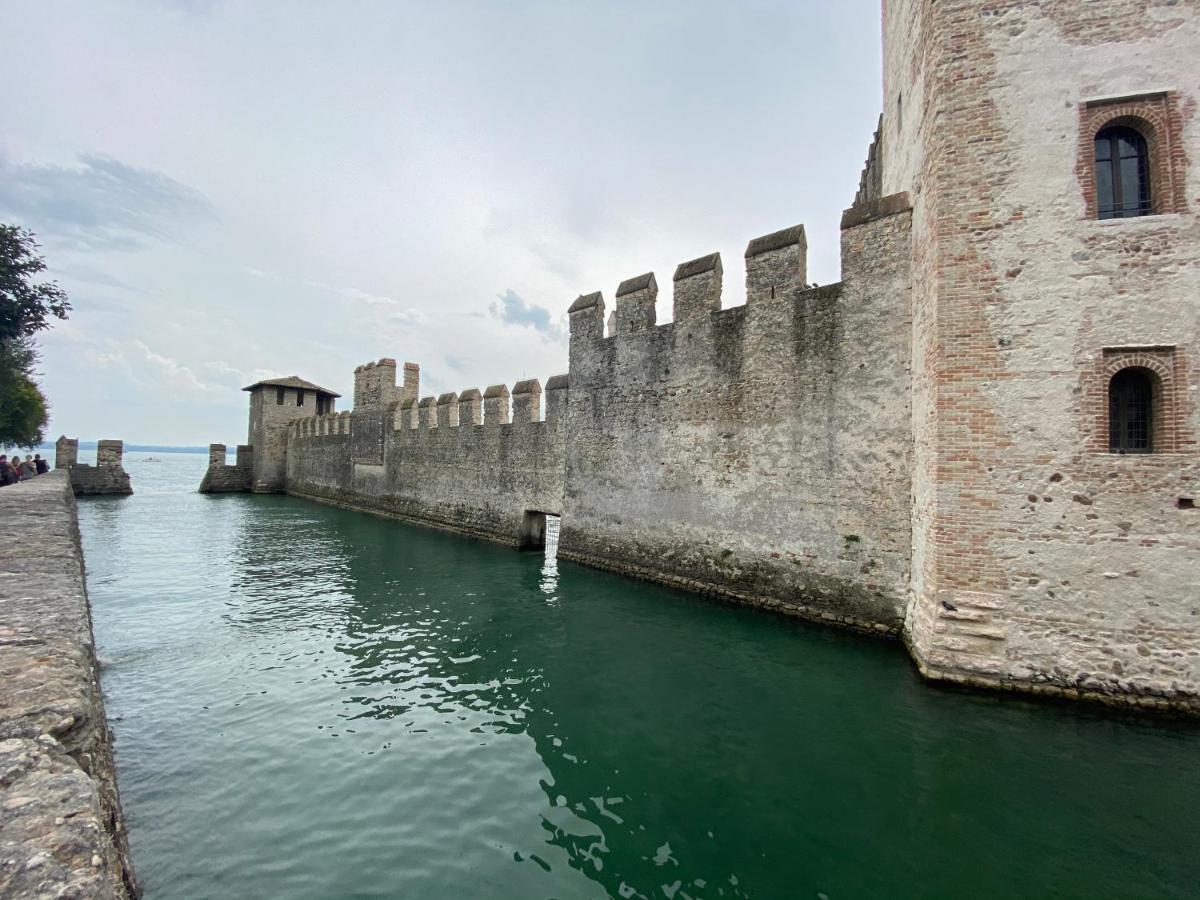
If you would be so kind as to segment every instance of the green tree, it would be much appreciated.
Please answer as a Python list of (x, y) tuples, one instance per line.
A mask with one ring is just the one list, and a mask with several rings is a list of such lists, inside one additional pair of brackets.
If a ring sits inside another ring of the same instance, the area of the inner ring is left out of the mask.
[(0, 446), (11, 444), (30, 447), (42, 441), (48, 417), (48, 402), (33, 378), (38, 356), (32, 335), (50, 326), (50, 317), (65, 319), (70, 308), (66, 293), (56, 282), (34, 282), (34, 278), (47, 268), (32, 232), (19, 226), (0, 224)]

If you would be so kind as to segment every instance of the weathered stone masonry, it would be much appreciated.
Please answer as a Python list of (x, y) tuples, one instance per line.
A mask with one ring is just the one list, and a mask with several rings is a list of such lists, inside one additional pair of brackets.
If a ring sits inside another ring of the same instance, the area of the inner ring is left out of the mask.
[[(674, 322), (655, 322), (656, 277), (649, 272), (620, 284), (610, 313), (601, 294), (582, 295), (571, 308), (570, 375), (549, 381), (543, 422), (535, 382), (419, 399), (415, 365), (397, 385), (395, 361), (385, 359), (357, 371), (354, 412), (310, 418), (291, 410), (260, 463), (261, 404), (251, 414), (254, 490), (282, 490), (522, 545), (529, 542), (531, 514), (562, 513), (560, 555), (584, 563), (825, 620), (903, 635), (923, 675), (980, 685), (1200, 712), (1200, 313), (1200, 68), (1200, 3), (1128, 0), (889, 0), (884, 5), (884, 107), (853, 206), (842, 219), (842, 283), (815, 289), (806, 286), (804, 231), (799, 226), (752, 241), (746, 252), (746, 304), (722, 308), (720, 256), (684, 262), (674, 273)], [(1149, 205), (1133, 217), (1100, 219), (1094, 146), (1099, 130), (1111, 126), (1132, 128), (1146, 139)], [(1111, 380), (1133, 369), (1151, 381), (1152, 453), (1109, 450)]]
[(68, 470), (71, 487), (76, 495), (127, 495), (132, 493), (130, 479), (123, 467), (123, 442), (119, 440), (100, 440), (97, 444), (97, 462), (95, 466), (78, 463), (78, 439), (61, 436), (56, 443), (55, 468)]
[[(897, 632), (903, 622), (909, 571), (908, 521), (911, 444), (908, 398), (910, 217), (906, 197), (897, 196), (862, 205), (843, 231), (844, 282), (811, 290), (806, 283), (806, 235), (800, 226), (755, 239), (746, 250), (746, 304), (721, 309), (722, 260), (717, 253), (678, 266), (674, 280), (675, 322), (655, 323), (656, 278), (651, 272), (623, 282), (616, 294), (614, 334), (604, 335), (605, 305), (600, 294), (581, 297), (571, 308), (570, 375), (538, 380), (419, 398), (419, 367), (408, 362), (398, 385), (396, 360), (383, 359), (355, 370), (354, 411), (291, 418), (274, 453), (287, 471), (282, 486), (288, 493), (374, 511), (518, 546), (536, 545), (542, 516), (563, 515), (559, 551), (563, 558), (748, 602), (883, 632)], [(239, 466), (226, 466), (224, 445), (214, 445), (202, 491), (262, 489), (277, 461), (260, 462), (256, 447), (239, 448)], [(262, 410), (272, 410), (273, 381), (252, 387), (250, 435), (265, 433)]]
[[(1195, 439), (1200, 420), (1196, 399), (1200, 324), (1200, 181), (1197, 176), (1200, 16), (1196, 3), (1065, 2), (889, 0), (885, 7), (885, 82), (882, 189), (910, 192), (914, 206), (914, 566), (907, 638), (924, 674), (958, 681), (1196, 707), (1200, 683), (1200, 518), (1191, 507), (1200, 475)], [(1146, 216), (1101, 220), (1096, 215), (1092, 146), (1097, 130), (1111, 123), (1134, 126), (1149, 138), (1152, 208)], [(1121, 365), (1142, 366), (1158, 379), (1154, 453), (1108, 453), (1108, 382)]]
[[(476, 389), (417, 400), (418, 368), (408, 363), (404, 390), (367, 392), (363, 404), (352, 412), (299, 420), (289, 434), (287, 492), (375, 511), (519, 546), (527, 529), (526, 513), (560, 515), (563, 497), (566, 378), (551, 379), (547, 386), (545, 419), (540, 417), (542, 389), (538, 380), (517, 383), (511, 394), (505, 385), (490, 386), (483, 395)], [(379, 369), (395, 371), (394, 361), (384, 360), (366, 370), (373, 377)]]
[(0, 895), (7, 897), (69, 897), (126, 898), (137, 894), (117, 788), (110, 733), (106, 722), (95, 655), (73, 494), (67, 470), (61, 469), (0, 490), (0, 520), (38, 551), (26, 554), (6, 554), (0, 561), (0, 752)]
[(804, 231), (798, 227), (752, 242), (746, 251), (747, 303), (720, 309), (720, 259), (716, 254), (678, 267), (674, 281), (674, 323), (654, 325), (656, 282), (652, 275), (626, 282), (616, 293), (617, 335), (603, 337), (604, 301), (598, 294), (582, 298), (572, 307), (567, 491), (559, 552), (562, 557), (730, 597), (872, 628), (897, 631), (904, 617), (909, 564), (908, 536), (910, 432), (907, 392), (909, 311), (908, 268), (909, 213), (902, 211), (862, 222), (843, 233), (844, 282), (811, 290), (806, 284)]

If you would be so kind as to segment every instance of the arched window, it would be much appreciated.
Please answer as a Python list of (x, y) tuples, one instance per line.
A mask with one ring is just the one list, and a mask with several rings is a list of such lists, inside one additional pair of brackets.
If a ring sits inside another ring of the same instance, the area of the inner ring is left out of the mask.
[(1125, 126), (1110, 126), (1099, 131), (1095, 138), (1095, 173), (1097, 208), (1099, 219), (1121, 218), (1146, 215), (1152, 212), (1150, 188), (1150, 177), (1147, 144), (1143, 135), (1133, 128)]
[(1154, 374), (1146, 368), (1131, 367), (1118, 371), (1112, 378), (1109, 385), (1109, 451), (1119, 453), (1152, 453), (1152, 444), (1154, 407)]

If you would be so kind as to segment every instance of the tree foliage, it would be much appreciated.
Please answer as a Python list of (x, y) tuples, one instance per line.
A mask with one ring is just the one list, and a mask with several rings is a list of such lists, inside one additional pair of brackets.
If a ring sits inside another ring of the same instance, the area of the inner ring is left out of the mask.
[(31, 336), (50, 326), (51, 317), (65, 319), (70, 308), (66, 293), (56, 282), (35, 282), (33, 278), (45, 270), (46, 266), (32, 232), (19, 226), (0, 224), (0, 445), (13, 444), (28, 447), (40, 442), (48, 419), (48, 403), (34, 379), (37, 352)]
[(31, 448), (40, 443), (44, 438), (44, 428), (48, 419), (48, 412), (45, 398), (38, 386), (30, 377), (21, 372), (5, 373), (0, 391), (0, 446), (10, 444)]

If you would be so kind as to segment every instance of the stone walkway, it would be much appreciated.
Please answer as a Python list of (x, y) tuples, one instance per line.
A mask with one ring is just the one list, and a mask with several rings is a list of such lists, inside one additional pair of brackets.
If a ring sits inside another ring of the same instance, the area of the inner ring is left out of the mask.
[[(115, 779), (110, 736), (101, 697), (74, 500), (65, 469), (0, 489), (0, 528), (6, 539), (0, 562), (0, 896), (7, 898), (126, 898), (137, 895)], [(14, 557), (11, 538), (20, 536), (27, 553)]]

